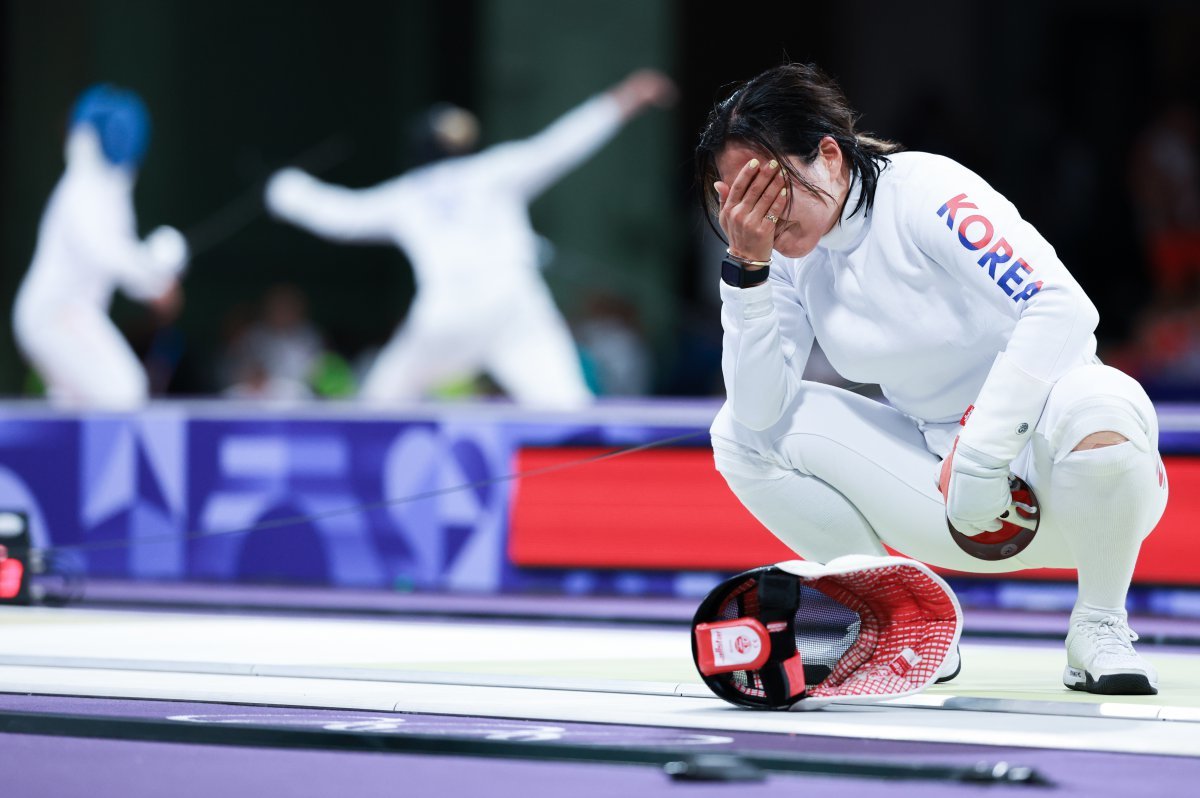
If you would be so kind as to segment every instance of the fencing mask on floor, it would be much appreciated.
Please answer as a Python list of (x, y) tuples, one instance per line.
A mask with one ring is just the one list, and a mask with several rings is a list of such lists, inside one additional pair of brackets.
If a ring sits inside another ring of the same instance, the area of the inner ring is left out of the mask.
[(815, 708), (831, 702), (874, 702), (916, 693), (932, 683), (944, 661), (957, 648), (963, 619), (958, 601), (946, 583), (923, 564), (907, 558), (852, 555), (835, 559), (824, 565), (797, 560), (752, 569), (722, 582), (703, 600), (693, 620), (692, 648), (694, 660), (704, 681), (720, 697), (739, 706), (768, 709)]

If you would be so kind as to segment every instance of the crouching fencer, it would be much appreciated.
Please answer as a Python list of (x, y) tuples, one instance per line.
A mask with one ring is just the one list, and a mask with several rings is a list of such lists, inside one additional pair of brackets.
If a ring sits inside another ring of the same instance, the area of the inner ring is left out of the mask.
[[(739, 88), (712, 111), (697, 147), (698, 169), (708, 206), (730, 245), (722, 270), (723, 373), (728, 399), (711, 427), (716, 465), (737, 497), (772, 533), (807, 561), (825, 562), (846, 554), (886, 554), (885, 545), (925, 563), (971, 573), (998, 573), (1038, 567), (1074, 568), (1078, 576), (1078, 597), (1067, 629), (1066, 687), (1100, 693), (1154, 694), (1157, 672), (1135, 651), (1124, 605), (1141, 543), (1164, 512), (1168, 493), (1154, 408), (1137, 382), (1096, 359), (1097, 311), (1050, 246), (1006, 199), (962, 165), (937, 155), (913, 152), (856, 131), (854, 115), (837, 85), (812, 66), (788, 65), (767, 71)], [(949, 534), (948, 524), (985, 549), (1008, 533), (1014, 475), (1024, 480), (1037, 500), (1037, 533), (992, 560), (970, 555)], [(815, 339), (842, 377), (880, 385), (888, 404), (800, 378)]]
[(142, 241), (137, 235), (132, 193), (149, 138), (149, 118), (143, 102), (135, 93), (105, 84), (88, 89), (77, 101), (71, 113), (65, 151), (66, 169), (51, 195), (41, 221), (32, 264), (17, 293), (13, 319), (17, 343), (27, 359), (42, 378), (52, 401), (72, 407), (119, 410), (136, 408), (148, 398), (148, 376), (130, 346), (107, 315), (113, 292), (118, 287), (131, 298), (169, 309), (180, 303), (178, 279), (189, 256), (183, 236), (173, 227), (159, 227)]
[(268, 183), (264, 201), (273, 215), (327, 239), (346, 242), (391, 242), (406, 251), (416, 278), (416, 293), (407, 317), (366, 376), (360, 395), (376, 402), (416, 400), (442, 383), (486, 372), (515, 402), (561, 410), (584, 406), (592, 400), (570, 332), (538, 270), (538, 240), (529, 219), (527, 206), (535, 197), (602, 147), (625, 123), (651, 106), (672, 103), (676, 89), (666, 76), (652, 71), (637, 71), (606, 92), (585, 102), (532, 138), (497, 145), (471, 155), (479, 135), (475, 116), (453, 106), (434, 109), (423, 125), (421, 148), (432, 162), (373, 188), (353, 190), (324, 183), (295, 168), (278, 172)]

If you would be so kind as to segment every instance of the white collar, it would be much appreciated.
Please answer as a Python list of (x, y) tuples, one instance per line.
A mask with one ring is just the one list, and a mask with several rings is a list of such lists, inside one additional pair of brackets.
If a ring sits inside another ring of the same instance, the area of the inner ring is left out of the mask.
[(136, 171), (131, 168), (113, 164), (105, 157), (99, 137), (91, 126), (81, 124), (74, 127), (69, 133), (66, 141), (64, 154), (68, 170), (85, 173), (93, 177), (99, 176), (116, 184), (132, 186), (136, 178)]
[(821, 238), (818, 245), (824, 248), (834, 250), (849, 250), (858, 244), (867, 231), (870, 214), (865, 207), (854, 213), (862, 191), (862, 180), (853, 176), (840, 221)]

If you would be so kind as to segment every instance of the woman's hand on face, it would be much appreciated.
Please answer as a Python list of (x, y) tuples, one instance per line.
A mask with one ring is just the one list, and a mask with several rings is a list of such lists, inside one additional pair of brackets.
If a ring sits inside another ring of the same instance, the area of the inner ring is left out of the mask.
[(787, 203), (787, 189), (783, 171), (774, 159), (765, 164), (753, 158), (744, 165), (730, 186), (720, 180), (713, 184), (718, 196), (720, 208), (718, 222), (728, 238), (730, 254), (745, 260), (769, 261), (773, 247), (776, 221), (783, 212)]

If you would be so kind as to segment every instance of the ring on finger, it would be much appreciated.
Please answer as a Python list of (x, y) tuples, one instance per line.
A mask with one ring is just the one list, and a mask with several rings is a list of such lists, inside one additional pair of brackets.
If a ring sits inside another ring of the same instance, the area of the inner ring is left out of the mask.
[(773, 224), (778, 223), (778, 217), (773, 214), (767, 214), (765, 218)]

